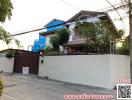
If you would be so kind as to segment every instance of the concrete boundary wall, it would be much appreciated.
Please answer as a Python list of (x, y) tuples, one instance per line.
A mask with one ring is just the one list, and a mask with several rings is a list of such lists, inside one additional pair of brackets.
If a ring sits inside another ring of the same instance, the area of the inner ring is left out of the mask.
[[(44, 63), (41, 63), (42, 56), (41, 58), (40, 56), (39, 72), (39, 76), (44, 77), (44, 76), (48, 76), (51, 79), (63, 81), (73, 83), (88, 85), (99, 87), (108, 88), (113, 88), (119, 80), (125, 80), (130, 79), (130, 58), (129, 56), (119, 55), (70, 55), (72, 56), (69, 55), (65, 56), (45, 56), (44, 61)], [(14, 64), (14, 58), (9, 59), (9, 58), (4, 57), (0, 57), (0, 71), (11, 73), (13, 72)]]
[(13, 72), (14, 64), (14, 58), (0, 57), (0, 71), (11, 73)]
[(69, 56), (46, 56), (44, 59), (44, 63), (40, 63), (42, 58), (40, 58), (39, 72), (39, 76), (44, 77), (44, 76), (48, 76), (51, 79), (59, 80), (67, 82), (82, 84), (87, 85), (95, 86), (97, 87), (112, 88), (116, 85), (117, 81), (121, 79), (129, 79), (130, 77), (129, 70), (130, 64), (130, 60), (128, 56), (120, 55), (73, 55)]

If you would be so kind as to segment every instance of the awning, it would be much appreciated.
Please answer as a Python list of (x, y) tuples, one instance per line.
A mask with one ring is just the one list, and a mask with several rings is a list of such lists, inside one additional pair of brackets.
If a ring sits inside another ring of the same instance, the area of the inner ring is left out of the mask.
[(78, 46), (82, 45), (82, 46), (86, 45), (86, 39), (78, 39), (70, 41), (65, 45), (69, 46), (80, 45)]

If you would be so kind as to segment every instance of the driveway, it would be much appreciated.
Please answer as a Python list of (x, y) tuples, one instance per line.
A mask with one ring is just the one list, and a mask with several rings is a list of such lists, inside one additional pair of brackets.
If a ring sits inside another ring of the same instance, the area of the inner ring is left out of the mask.
[[(114, 93), (117, 91), (102, 89), (103, 88), (99, 88), (88, 86), (82, 86), (70, 84), (62, 82), (50, 80), (47, 80), (34, 75), (30, 75), (14, 74), (3, 74), (2, 79), (3, 77), (4, 83), (4, 91), (3, 95), (2, 100), (65, 100), (64, 97), (64, 95), (80, 95), (84, 94), (84, 93), (88, 95), (88, 94), (101, 95), (113, 95), (115, 97)], [(117, 100), (113, 98), (114, 99), (106, 99), (109, 100)], [(71, 98), (70, 100), (72, 100)], [(87, 100), (86, 98), (85, 100)], [(94, 100), (93, 98), (92, 100)]]

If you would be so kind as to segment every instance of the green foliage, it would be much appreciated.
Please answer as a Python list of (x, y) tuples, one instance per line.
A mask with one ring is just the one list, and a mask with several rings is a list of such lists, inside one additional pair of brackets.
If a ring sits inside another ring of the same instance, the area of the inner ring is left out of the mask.
[(44, 49), (45, 52), (50, 51), (53, 49), (49, 46), (45, 46), (47, 47)]
[(9, 44), (10, 43), (12, 39), (9, 32), (6, 32), (1, 26), (0, 28), (0, 40), (2, 40), (7, 44)]
[(109, 53), (110, 51), (109, 52), (110, 48), (109, 50), (110, 46), (110, 42), (114, 42), (114, 47), (116, 43), (120, 41), (123, 35), (124, 31), (122, 30), (117, 31), (113, 25), (114, 24), (109, 23), (111, 22), (106, 21), (103, 21), (99, 22), (92, 23), (88, 22), (77, 22), (76, 31), (77, 31), (83, 34), (83, 35), (86, 39), (86, 42), (88, 46), (94, 48), (96, 51), (96, 53), (100, 52), (99, 53), (103, 51), (103, 53)]
[(59, 37), (57, 36), (52, 37), (50, 38), (50, 42), (54, 50), (59, 50)]
[(62, 29), (61, 29), (56, 32), (56, 36), (52, 37), (51, 36), (50, 42), (54, 50), (58, 51), (59, 49), (59, 45), (63, 46), (63, 48), (65, 44), (69, 41), (69, 37), (70, 33), (66, 28)]
[(0, 0), (0, 22), (5, 22), (6, 18), (10, 19), (12, 15), (12, 12), (13, 6), (11, 2), (11, 0)]
[(63, 28), (65, 29), (59, 29), (61, 30), (57, 31), (57, 34), (59, 38), (59, 45), (63, 46), (69, 41), (69, 37), (70, 33), (68, 30), (69, 29)]
[(98, 31), (96, 32), (100, 33), (100, 37), (99, 35), (100, 38), (98, 38), (104, 41), (102, 42), (107, 42), (114, 41), (116, 43), (120, 41), (121, 40), (124, 33), (124, 31), (122, 30), (116, 30), (116, 29), (113, 25), (112, 23), (111, 25), (111, 23), (107, 21), (102, 21), (104, 22), (97, 23), (97, 25)]
[[(0, 0), (0, 22), (4, 23), (6, 19), (6, 18), (10, 19), (12, 15), (12, 12), (13, 6), (11, 2), (11, 0)], [(5, 30), (4, 28), (0, 27), (0, 40), (3, 40), (8, 46), (9, 42), (10, 44), (12, 40), (14, 40), (17, 46), (20, 47), (20, 42), (16, 39), (15, 39), (12, 37), (11, 37), (10, 33)]]
[(50, 50), (52, 51), (47, 51), (45, 55), (48, 56), (55, 56), (58, 55), (56, 56), (60, 55), (64, 55), (64, 53), (60, 51)]
[(58, 50), (54, 50), (56, 49), (49, 47), (51, 46), (46, 46), (46, 47), (43, 52), (44, 52), (44, 55), (49, 56), (62, 55), (62, 54), (63, 53)]
[(45, 55), (48, 56), (52, 56), (59, 55), (59, 51), (55, 51), (51, 50), (53, 51), (47, 51)]
[(126, 55), (130, 55), (130, 36), (127, 36), (123, 42), (122, 41), (122, 46), (118, 48), (117, 48), (116, 52), (118, 53), (116, 54)]
[(7, 58), (11, 58), (15, 56), (16, 50), (11, 49), (10, 51), (9, 49), (6, 55)]
[(14, 41), (18, 47), (22, 46), (20, 45), (20, 41), (16, 39), (13, 37), (11, 37), (11, 34), (1, 27), (0, 28), (0, 40), (3, 40), (8, 46), (9, 42), (10, 44), (13, 39)]
[(0, 80), (0, 97), (2, 95), (3, 85), (3, 83), (1, 79)]
[(20, 41), (14, 38), (15, 43), (19, 49), (21, 46)]

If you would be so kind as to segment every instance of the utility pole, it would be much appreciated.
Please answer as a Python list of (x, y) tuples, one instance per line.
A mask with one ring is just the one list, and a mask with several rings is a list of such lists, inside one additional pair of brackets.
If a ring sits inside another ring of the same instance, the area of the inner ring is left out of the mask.
[(131, 0), (128, 1), (129, 5), (129, 27), (130, 41), (130, 72), (131, 84), (132, 82), (132, 7)]

